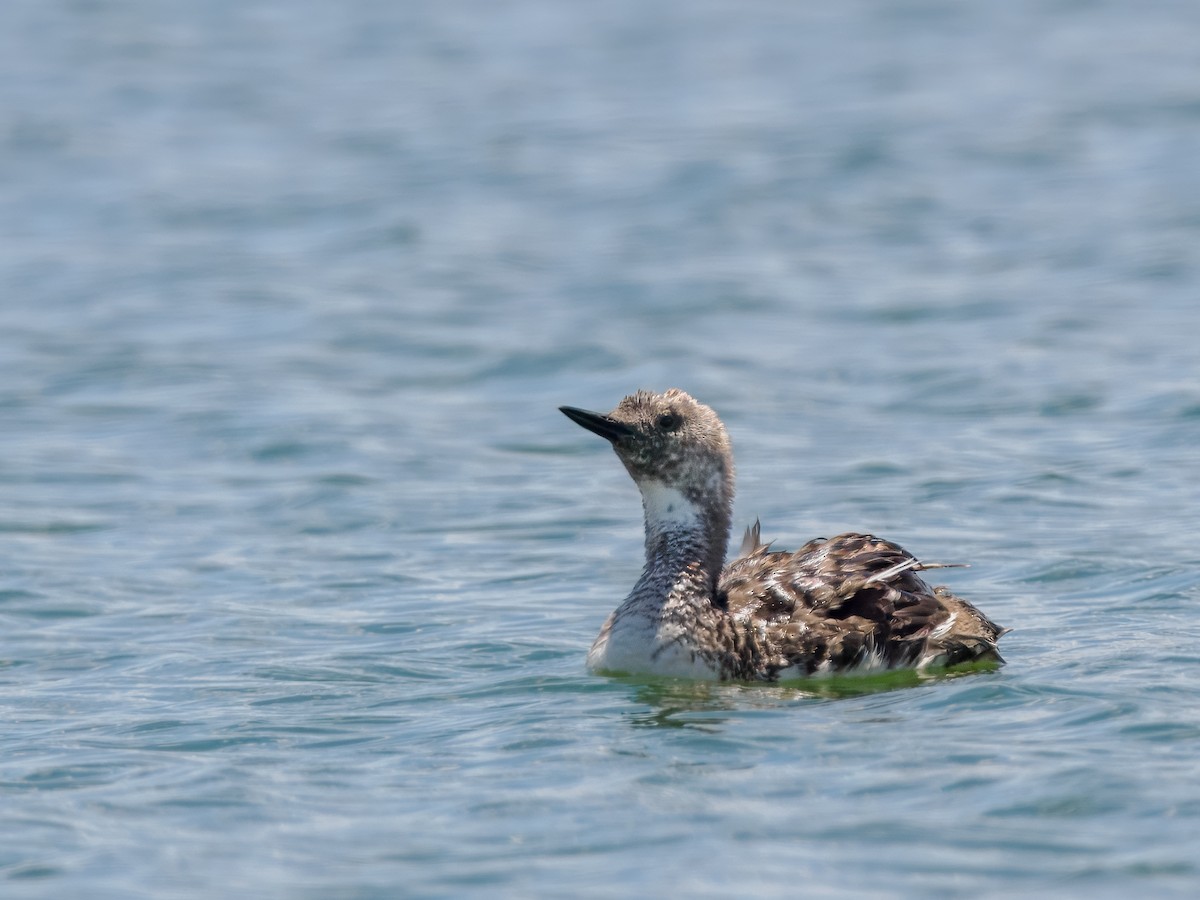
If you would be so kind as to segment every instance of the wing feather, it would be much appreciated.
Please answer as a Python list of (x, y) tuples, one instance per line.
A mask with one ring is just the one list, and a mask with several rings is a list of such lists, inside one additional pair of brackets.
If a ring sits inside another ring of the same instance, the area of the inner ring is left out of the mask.
[(772, 668), (778, 671), (797, 667), (805, 673), (842, 669), (945, 666), (982, 658), (1002, 662), (994, 646), (1002, 631), (966, 601), (941, 588), (931, 588), (917, 573), (927, 569), (948, 567), (944, 564), (924, 564), (895, 543), (865, 534), (849, 533), (809, 542), (793, 553), (773, 552), (762, 542), (758, 522), (746, 532), (741, 555), (724, 569), (717, 589), (732, 618), (761, 633)]

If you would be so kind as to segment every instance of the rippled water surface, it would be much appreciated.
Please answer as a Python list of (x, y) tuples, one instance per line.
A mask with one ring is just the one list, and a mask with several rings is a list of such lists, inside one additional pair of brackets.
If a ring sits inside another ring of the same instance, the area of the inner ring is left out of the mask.
[[(33, 898), (516, 896), (1195, 896), (1200, 889), (1200, 378), (1200, 8), (1190, 2), (612, 2), (6, 1), (0, 17), (0, 893)], [(642, 549), (637, 493), (608, 449), (559, 415), (558, 404), (608, 409), (633, 388), (685, 387), (722, 413), (735, 442), (740, 473), (737, 528), (757, 518), (781, 548), (850, 528), (885, 534), (923, 557), (972, 564), (944, 579), (1006, 626), (1004, 670), (936, 681), (902, 677), (769, 687), (603, 679), (585, 674), (583, 656), (600, 623), (636, 578)]]

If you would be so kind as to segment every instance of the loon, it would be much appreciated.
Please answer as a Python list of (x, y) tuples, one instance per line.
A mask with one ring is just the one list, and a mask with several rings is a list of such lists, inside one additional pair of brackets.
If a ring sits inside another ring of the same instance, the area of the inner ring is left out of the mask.
[(812, 540), (793, 553), (774, 551), (761, 540), (759, 522), (747, 530), (738, 558), (725, 564), (735, 484), (730, 438), (716, 413), (678, 388), (661, 393), (641, 391), (624, 398), (611, 413), (601, 414), (563, 405), (560, 410), (575, 423), (608, 440), (642, 493), (646, 559), (642, 574), (624, 602), (609, 616), (586, 657), (593, 673), (672, 676), (723, 681), (773, 681), (836, 673), (942, 669), (973, 662), (1004, 664), (996, 643), (1006, 631), (944, 587), (931, 587), (916, 573), (949, 565), (922, 562), (896, 544), (868, 534), (849, 533)]

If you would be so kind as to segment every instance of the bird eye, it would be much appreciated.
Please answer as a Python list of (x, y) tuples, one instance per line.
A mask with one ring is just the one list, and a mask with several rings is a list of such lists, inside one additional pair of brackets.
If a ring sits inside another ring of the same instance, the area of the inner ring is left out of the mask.
[(681, 417), (674, 413), (663, 413), (657, 417), (657, 426), (664, 431), (673, 431), (677, 430), (681, 423)]

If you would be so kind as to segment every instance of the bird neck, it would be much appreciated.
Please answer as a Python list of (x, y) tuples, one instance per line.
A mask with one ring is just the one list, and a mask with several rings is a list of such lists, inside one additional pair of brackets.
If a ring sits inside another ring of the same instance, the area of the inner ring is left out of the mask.
[(699, 584), (710, 600), (715, 599), (717, 581), (724, 564), (731, 514), (726, 491), (720, 490), (708, 495), (700, 502), (679, 489), (657, 481), (639, 482), (644, 506), (646, 562), (640, 585), (644, 587), (654, 586), (667, 594), (683, 580), (693, 592)]

